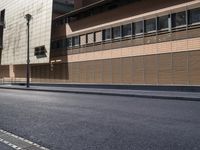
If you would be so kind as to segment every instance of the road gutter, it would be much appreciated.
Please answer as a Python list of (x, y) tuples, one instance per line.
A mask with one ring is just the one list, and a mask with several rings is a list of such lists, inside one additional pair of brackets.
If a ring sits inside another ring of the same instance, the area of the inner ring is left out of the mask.
[(11, 87), (13, 86), (7, 87), (3, 86), (5, 87), (0, 86), (0, 89), (16, 90), (29, 91), (46, 92), (66, 93), (79, 94), (84, 94), (99, 95), (116, 96), (130, 97), (145, 98), (157, 99), (174, 100), (192, 101), (195, 101), (200, 102), (200, 97), (191, 97), (187, 96), (187, 97), (179, 95), (165, 95), (147, 94), (141, 93), (143, 94), (135, 93), (122, 93), (118, 92), (98, 91), (93, 91), (87, 90), (89, 91), (69, 90), (61, 90), (54, 88), (56, 89), (51, 89), (37, 88), (33, 88), (15, 87)]

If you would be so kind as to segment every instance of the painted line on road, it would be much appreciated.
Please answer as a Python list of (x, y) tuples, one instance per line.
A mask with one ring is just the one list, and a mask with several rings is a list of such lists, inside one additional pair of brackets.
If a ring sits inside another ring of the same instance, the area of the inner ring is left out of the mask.
[(0, 129), (0, 142), (5, 144), (10, 147), (16, 150), (29, 150), (27, 149), (36, 150), (49, 150), (49, 149), (39, 145), (35, 143), (23, 138), (8, 132)]

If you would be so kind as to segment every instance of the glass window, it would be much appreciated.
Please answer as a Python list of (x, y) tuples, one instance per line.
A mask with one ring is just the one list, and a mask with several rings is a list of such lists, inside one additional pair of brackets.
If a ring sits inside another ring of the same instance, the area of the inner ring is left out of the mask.
[(132, 35), (132, 24), (126, 24), (128, 25), (123, 25), (122, 27), (123, 37), (130, 36)]
[(67, 39), (63, 39), (63, 47), (66, 48), (67, 46)]
[(146, 33), (148, 33), (156, 31), (156, 20), (154, 17), (153, 19), (145, 20), (145, 29)]
[(143, 21), (139, 21), (139, 22), (134, 23), (134, 29), (135, 35), (138, 35), (143, 34)]
[(170, 17), (171, 16), (168, 15), (164, 16), (158, 17), (158, 29), (161, 30), (168, 29), (170, 24)]
[(79, 36), (75, 36), (74, 38), (73, 36), (73, 46), (78, 46), (80, 42), (79, 41)]
[(111, 38), (111, 29), (107, 29), (103, 30), (103, 40), (110, 40)]
[(113, 30), (113, 39), (116, 39), (121, 37), (121, 27), (119, 25), (118, 27), (114, 27)]
[(4, 22), (5, 12), (5, 10), (1, 10), (3, 11), (0, 11), (0, 22)]
[(189, 10), (189, 23), (191, 24), (200, 23), (200, 8), (195, 8), (197, 9)]
[(67, 38), (67, 45), (68, 47), (72, 47), (72, 38)]
[(186, 12), (184, 11), (182, 12), (176, 13), (172, 15), (172, 27), (177, 27), (186, 25)]

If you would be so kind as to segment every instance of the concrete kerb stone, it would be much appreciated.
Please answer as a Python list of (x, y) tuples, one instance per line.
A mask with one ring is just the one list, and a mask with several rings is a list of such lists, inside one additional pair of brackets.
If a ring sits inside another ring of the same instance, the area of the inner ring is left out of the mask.
[(23, 87), (25, 88), (17, 87), (4, 87), (0, 86), (0, 89), (18, 90), (34, 91), (45, 92), (49, 92), (64, 93), (81, 94), (86, 94), (99, 95), (116, 96), (132, 97), (143, 98), (159, 99), (172, 100), (176, 100), (193, 101), (199, 101), (200, 103), (200, 97), (191, 97), (175, 96), (163, 96), (157, 95), (137, 94), (133, 93), (135, 94), (119, 93), (113, 93), (115, 92), (110, 93), (106, 92), (102, 92), (98, 91), (99, 92), (89, 91), (80, 91), (76, 90), (78, 91), (68, 90), (58, 90), (37, 88), (27, 88)]

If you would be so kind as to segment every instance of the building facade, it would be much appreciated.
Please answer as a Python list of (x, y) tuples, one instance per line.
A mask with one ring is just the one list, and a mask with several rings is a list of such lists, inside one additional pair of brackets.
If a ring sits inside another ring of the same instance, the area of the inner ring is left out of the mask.
[(73, 5), (71, 3), (68, 11), (68, 7), (59, 7), (61, 2), (63, 6), (69, 6), (66, 0), (25, 0), (27, 1), (21, 0), (1, 0), (0, 3), (0, 64), (0, 78), (14, 78), (18, 77), (23, 79), (25, 75), (25, 65), (27, 61), (27, 26), (25, 16), (28, 13), (32, 15), (30, 26), (30, 60), (31, 64), (38, 64), (49, 63), (50, 55), (51, 35), (52, 23), (52, 19), (54, 15), (59, 13), (59, 15), (67, 12), (72, 9)]
[(150, 1), (144, 0), (100, 0), (91, 4), (88, 0), (87, 5), (65, 14), (54, 18), (53, 20), (51, 34), (51, 47), (49, 55), (49, 62), (41, 64), (32, 64), (31, 68), (32, 82), (61, 83), (88, 83), (111, 84), (156, 85), (183, 85), (192, 86), (200, 84), (200, 0), (154, 0)]

